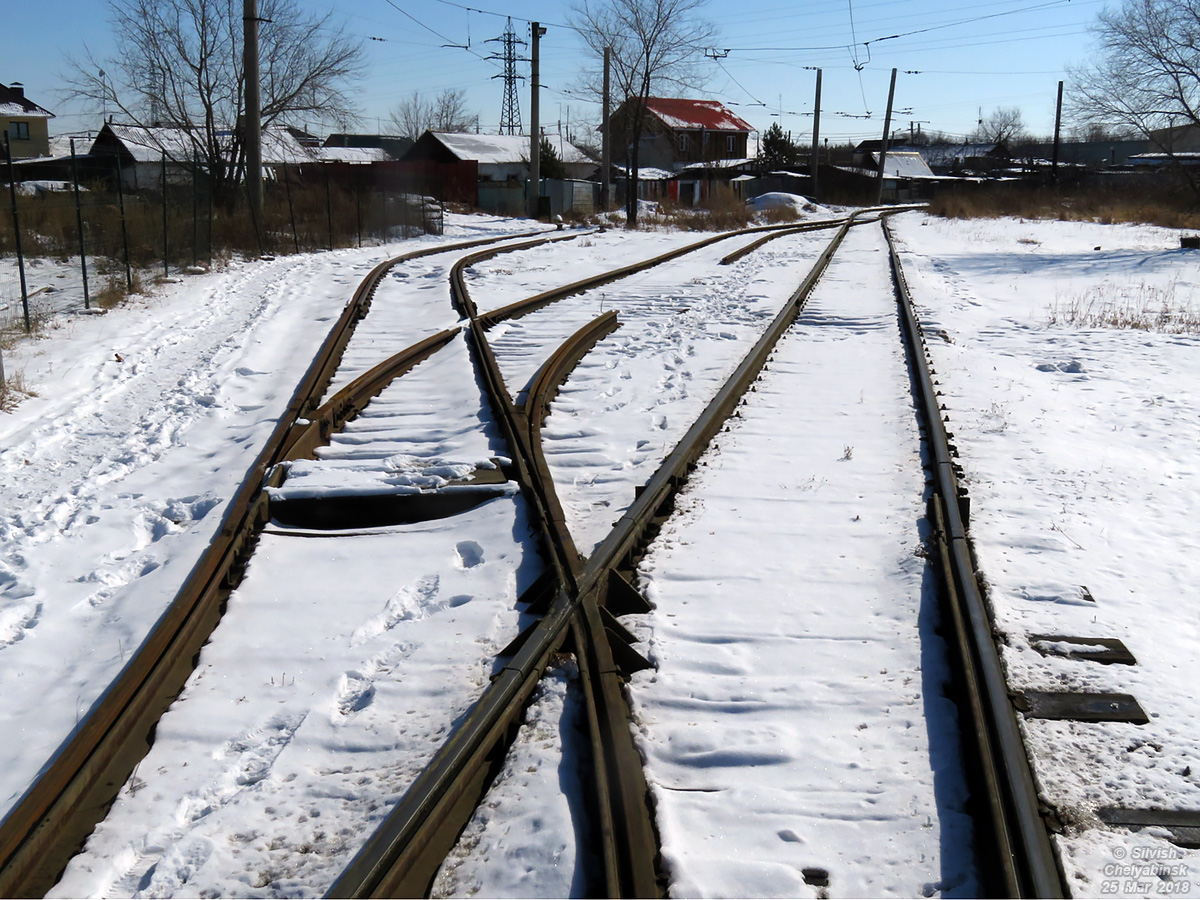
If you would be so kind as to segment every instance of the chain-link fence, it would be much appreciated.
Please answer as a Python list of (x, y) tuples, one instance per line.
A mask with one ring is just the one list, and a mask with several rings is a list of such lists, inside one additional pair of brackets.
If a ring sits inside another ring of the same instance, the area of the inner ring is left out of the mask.
[[(216, 202), (201, 171), (164, 167), (154, 190), (128, 190), (116, 158), (83, 157), (70, 168), (68, 181), (28, 181), (4, 185), (0, 221), (0, 330), (29, 329), (39, 313), (75, 306), (86, 308), (111, 305), (147, 279), (237, 256), (278, 255), (399, 240), (424, 233), (442, 233), (443, 205), (438, 183), (385, 165), (322, 164), (281, 171), (265, 183), (261, 216), (252, 215), (245, 194), (228, 202)], [(0, 168), (0, 183), (8, 175)]]

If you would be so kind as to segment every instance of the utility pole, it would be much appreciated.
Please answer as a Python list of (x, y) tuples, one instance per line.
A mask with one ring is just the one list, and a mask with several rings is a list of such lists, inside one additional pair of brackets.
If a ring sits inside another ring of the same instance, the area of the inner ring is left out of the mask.
[(504, 66), (503, 74), (491, 77), (504, 79), (504, 96), (500, 121), (500, 134), (517, 135), (521, 130), (521, 123), (518, 99), (517, 82), (522, 79), (516, 72), (517, 54), (517, 47), (526, 45), (525, 41), (517, 37), (513, 27), (511, 17), (508, 17), (505, 33), (499, 38), (490, 39), (486, 42), (500, 42), (504, 48), (501, 56), (493, 55), (486, 58), (493, 60), (503, 60)]
[(251, 213), (254, 223), (261, 222), (262, 198), (262, 180), (261, 108), (258, 33), (259, 22), (257, 0), (243, 0), (245, 93), (246, 105), (244, 120), (244, 138), (246, 149), (246, 181)]
[(531, 23), (532, 44), (531, 61), (531, 126), (529, 218), (538, 218), (540, 191), (540, 126), (539, 113), (540, 39), (547, 30), (535, 21)]
[(1054, 140), (1052, 160), (1052, 177), (1057, 182), (1060, 148), (1060, 141), (1061, 119), (1064, 81), (1059, 81), (1058, 83)]
[(610, 203), (611, 173), (610, 102), (610, 81), (611, 47), (604, 48), (603, 70), (602, 129), (601, 164), (602, 173), (600, 203), (602, 211), (607, 212)]
[(876, 205), (882, 204), (882, 198), (885, 168), (889, 139), (894, 96), (897, 74), (897, 68), (892, 68), (890, 85), (885, 118), (883, 137), (880, 153)]
[(811, 188), (814, 201), (819, 197), (819, 146), (822, 80), (822, 69), (816, 68), (816, 85), (814, 111), (814, 119), (811, 158)]

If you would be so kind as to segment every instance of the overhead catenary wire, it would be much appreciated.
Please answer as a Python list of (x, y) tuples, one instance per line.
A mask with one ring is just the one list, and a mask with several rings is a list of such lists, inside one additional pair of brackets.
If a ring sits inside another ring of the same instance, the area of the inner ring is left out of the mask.
[[(1002, 17), (1067, 5), (1072, 0), (1049, 0), (1042, 3), (1011, 10), (967, 18), (914, 30), (887, 35), (865, 41), (859, 43), (853, 31), (853, 20), (851, 11), (852, 35), (852, 47), (858, 46), (869, 47), (869, 45), (935, 31)], [(729, 47), (720, 49), (724, 52), (810, 52), (845, 50), (847, 44), (837, 44), (801, 46)]]

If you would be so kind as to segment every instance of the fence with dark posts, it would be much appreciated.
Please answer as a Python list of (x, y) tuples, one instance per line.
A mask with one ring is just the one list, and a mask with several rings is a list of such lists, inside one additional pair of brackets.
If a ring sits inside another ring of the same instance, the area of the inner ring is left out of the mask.
[(16, 261), (16, 272), (0, 274), (0, 329), (31, 328), (27, 266), (50, 260), (77, 266), (83, 289), (82, 306), (109, 305), (133, 290), (144, 280), (240, 255), (277, 255), (356, 246), (442, 232), (444, 200), (444, 181), (434, 173), (411, 171), (399, 165), (322, 164), (287, 170), (265, 183), (261, 217), (253, 217), (244, 195), (229, 203), (216, 203), (203, 172), (197, 169), (156, 182), (153, 190), (132, 191), (123, 186), (115, 158), (87, 157), (64, 169), (65, 181), (18, 181), (0, 158), (0, 183), (5, 183), (2, 200), (6, 208), (0, 215), (0, 257)]

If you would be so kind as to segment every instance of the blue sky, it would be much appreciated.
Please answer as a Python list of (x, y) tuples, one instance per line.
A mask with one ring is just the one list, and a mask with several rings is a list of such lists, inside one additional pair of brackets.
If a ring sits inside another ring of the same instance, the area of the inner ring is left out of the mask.
[[(796, 136), (811, 134), (816, 66), (823, 69), (822, 135), (836, 142), (880, 135), (892, 66), (899, 69), (893, 127), (938, 130), (960, 137), (973, 128), (978, 116), (999, 107), (1020, 107), (1027, 126), (1036, 134), (1052, 133), (1057, 82), (1067, 77), (1066, 66), (1086, 61), (1095, 41), (1090, 29), (1105, 0), (792, 0), (710, 0), (699, 13), (717, 29), (715, 59), (706, 60), (710, 80), (695, 95), (721, 100), (761, 131), (777, 120)], [(542, 125), (553, 127), (561, 120), (579, 133), (590, 129), (600, 116), (578, 91), (584, 63), (582, 41), (568, 26), (568, 3), (418, 0), (297, 0), (308, 11), (333, 14), (351, 34), (363, 39), (369, 65), (356, 91), (363, 131), (386, 131), (389, 112), (415, 89), (432, 97), (446, 88), (463, 89), (485, 132), (498, 128), (503, 92), (499, 63), (485, 59), (499, 48), (485, 40), (500, 36), (510, 15), (519, 34), (528, 37), (528, 20), (537, 19), (548, 29), (542, 41)], [(107, 4), (90, 0), (44, 0), (38, 3), (6, 3), (4, 32), (12, 28), (0, 59), (0, 82), (22, 81), (30, 98), (59, 114), (52, 124), (53, 134), (99, 127), (100, 115), (63, 101), (61, 75), (86, 43), (101, 60), (111, 55)], [(520, 101), (522, 119), (528, 126), (528, 83), (522, 83)]]

